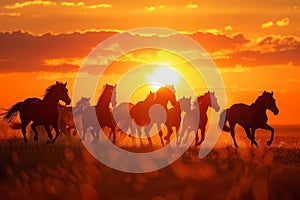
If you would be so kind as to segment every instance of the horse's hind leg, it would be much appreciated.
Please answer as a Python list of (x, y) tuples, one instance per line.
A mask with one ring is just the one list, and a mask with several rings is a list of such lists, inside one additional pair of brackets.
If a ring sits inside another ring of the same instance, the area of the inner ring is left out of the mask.
[(254, 135), (250, 133), (250, 128), (246, 127), (243, 127), (245, 131), (247, 136), (250, 140), (251, 141), (251, 145), (255, 144), (257, 146), (258, 145), (254, 139), (253, 136)]
[(153, 124), (151, 124), (147, 126), (144, 128), (144, 130), (148, 140), (148, 144), (151, 145), (152, 145), (152, 141), (149, 133), (150, 133), (151, 128)]
[(235, 137), (235, 132), (234, 127), (235, 129), (235, 124), (231, 124), (230, 122), (229, 126), (230, 124), (230, 130), (231, 134), (234, 144), (235, 147), (238, 147)]
[(257, 142), (255, 140), (255, 133), (256, 129), (254, 128), (252, 128), (251, 131), (251, 142), (252, 146), (254, 143), (257, 147), (258, 146)]
[(38, 126), (34, 123), (32, 123), (31, 126), (30, 126), (34, 133), (34, 139), (33, 137), (34, 141), (38, 141), (38, 133), (36, 129), (36, 126)]
[(59, 136), (60, 134), (60, 132), (58, 128), (58, 123), (56, 122), (57, 123), (53, 123), (52, 125), (56, 133), (56, 135), (52, 141), (52, 143), (56, 143), (55, 142)]
[(26, 128), (29, 123), (28, 121), (24, 121), (26, 122), (22, 121), (22, 133), (24, 138), (24, 142), (27, 143), (26, 132)]
[(200, 129), (201, 133), (201, 138), (200, 142), (199, 142), (195, 145), (198, 146), (202, 144), (205, 138), (205, 127), (201, 127)]
[(48, 125), (44, 125), (45, 128), (47, 132), (49, 139), (48, 141), (47, 139), (47, 144), (51, 144), (52, 142), (52, 140), (53, 136), (49, 126)]
[(274, 137), (274, 129), (270, 126), (267, 124), (265, 124), (262, 128), (261, 126), (262, 129), (269, 130), (271, 131), (271, 135), (270, 139), (267, 143), (268, 147), (269, 146), (272, 144)]

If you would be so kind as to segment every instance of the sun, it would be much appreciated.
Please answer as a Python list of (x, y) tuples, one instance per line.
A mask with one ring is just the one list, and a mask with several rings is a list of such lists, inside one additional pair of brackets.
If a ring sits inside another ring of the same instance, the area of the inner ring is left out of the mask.
[(178, 73), (175, 69), (168, 66), (157, 66), (152, 73), (147, 73), (146, 75), (146, 79), (148, 83), (154, 91), (157, 91), (161, 86), (168, 85), (174, 85), (175, 88), (179, 83), (180, 79), (179, 71)]

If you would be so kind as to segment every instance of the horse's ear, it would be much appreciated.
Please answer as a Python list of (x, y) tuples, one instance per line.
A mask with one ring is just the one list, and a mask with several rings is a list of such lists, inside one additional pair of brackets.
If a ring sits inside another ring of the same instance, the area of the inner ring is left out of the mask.
[(58, 83), (60, 82), (56, 81), (56, 85), (60, 84)]
[(64, 86), (68, 85), (67, 84), (67, 82), (65, 82)]
[(88, 101), (90, 101), (91, 97), (90, 98), (89, 96)]
[(271, 96), (273, 96), (273, 90), (271, 93)]
[(191, 97), (189, 97), (189, 100), (191, 100)]
[(215, 91), (213, 91), (212, 94), (215, 95)]

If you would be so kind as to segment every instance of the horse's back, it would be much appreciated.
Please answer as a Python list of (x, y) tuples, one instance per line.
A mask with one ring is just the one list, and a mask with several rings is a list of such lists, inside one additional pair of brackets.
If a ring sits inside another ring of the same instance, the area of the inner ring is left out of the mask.
[(230, 107), (227, 111), (227, 114), (226, 114), (229, 121), (233, 123), (237, 123), (241, 125), (248, 125), (250, 122), (250, 106), (243, 103), (238, 103), (240, 104), (235, 104)]

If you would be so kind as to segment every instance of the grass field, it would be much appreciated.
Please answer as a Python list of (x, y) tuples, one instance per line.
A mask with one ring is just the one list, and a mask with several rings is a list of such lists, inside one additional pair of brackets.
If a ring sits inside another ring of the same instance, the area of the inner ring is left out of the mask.
[[(257, 133), (260, 147), (251, 147), (246, 140), (243, 132), (237, 142), (241, 143), (241, 148), (234, 148), (230, 136), (223, 133), (224, 140), (220, 140), (217, 145), (204, 159), (198, 157), (199, 148), (191, 148), (175, 162), (160, 170), (142, 174), (134, 174), (117, 171), (106, 166), (93, 158), (84, 147), (79, 139), (62, 136), (55, 145), (45, 145), (45, 138), (41, 137), (40, 141), (36, 143), (29, 139), (29, 143), (25, 145), (22, 138), (19, 138), (20, 134), (1, 126), (2, 138), (0, 142), (0, 199), (153, 199), (157, 200), (164, 199), (170, 200), (181, 199), (300, 199), (300, 151), (297, 134), (298, 127), (289, 129), (285, 128), (275, 128), (278, 132), (273, 146), (269, 148), (265, 145), (270, 133), (265, 134), (267, 138), (261, 133)], [(7, 138), (8, 132), (12, 137)], [(287, 137), (283, 134), (288, 132)]]

